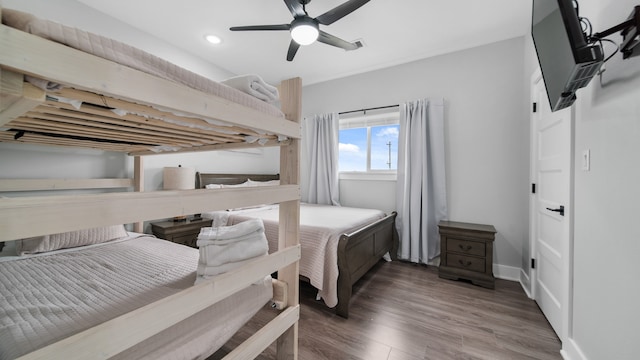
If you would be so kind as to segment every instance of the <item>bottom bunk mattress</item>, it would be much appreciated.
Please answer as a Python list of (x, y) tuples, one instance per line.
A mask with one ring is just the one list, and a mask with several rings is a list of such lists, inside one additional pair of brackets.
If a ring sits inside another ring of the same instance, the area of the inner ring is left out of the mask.
[[(379, 210), (315, 204), (301, 203), (300, 208), (300, 232), (301, 258), (299, 264), (300, 275), (308, 278), (310, 283), (318, 290), (318, 294), (328, 307), (334, 307), (338, 304), (337, 285), (339, 272), (338, 267), (338, 243), (342, 234), (350, 233), (385, 217), (385, 213)], [(252, 218), (259, 218), (263, 220), (270, 254), (278, 249), (279, 226), (279, 205), (268, 205), (268, 206), (230, 211), (220, 211), (204, 213), (201, 216), (213, 219), (214, 225), (234, 225)]]
[[(195, 281), (199, 254), (198, 250), (151, 237), (137, 235), (121, 240), (40, 254), (0, 258), (0, 355), (0, 359), (12, 359), (35, 350), (192, 286)], [(114, 358), (122, 359), (204, 359), (218, 349), (272, 297), (271, 277), (265, 277), (264, 281), (260, 281), (121, 353)]]

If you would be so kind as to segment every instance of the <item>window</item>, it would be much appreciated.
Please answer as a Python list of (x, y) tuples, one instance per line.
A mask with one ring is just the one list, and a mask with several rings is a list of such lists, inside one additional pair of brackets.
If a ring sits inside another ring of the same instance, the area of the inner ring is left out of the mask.
[(395, 173), (397, 169), (397, 160), (399, 125), (399, 114), (397, 109), (390, 113), (388, 109), (384, 113), (359, 115), (359, 116), (340, 117), (339, 144), (339, 172), (386, 173)]

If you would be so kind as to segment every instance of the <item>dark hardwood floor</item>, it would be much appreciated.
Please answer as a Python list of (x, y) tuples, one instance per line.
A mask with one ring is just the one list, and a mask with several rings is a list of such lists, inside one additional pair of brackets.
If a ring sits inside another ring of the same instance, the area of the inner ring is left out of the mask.
[[(299, 360), (334, 359), (393, 360), (424, 359), (444, 360), (453, 359), (560, 359), (560, 342), (534, 301), (527, 298), (519, 283), (496, 279), (496, 290), (485, 289), (462, 281), (451, 281), (438, 278), (437, 268), (397, 262), (380, 262), (355, 285), (348, 319), (343, 319), (315, 299), (315, 290), (303, 282), (300, 291), (301, 315), (299, 326)], [(219, 359), (264, 323), (276, 315), (276, 311), (265, 308), (210, 359)], [(275, 359), (275, 345), (272, 345), (257, 359)]]

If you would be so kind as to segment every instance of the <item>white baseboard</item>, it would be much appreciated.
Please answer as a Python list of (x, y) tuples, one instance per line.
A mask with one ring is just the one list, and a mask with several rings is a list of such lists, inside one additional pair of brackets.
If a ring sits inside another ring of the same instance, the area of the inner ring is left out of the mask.
[(564, 360), (588, 360), (587, 358), (572, 338), (570, 338), (563, 342), (561, 351), (560, 352)]
[(528, 298), (533, 299), (532, 293), (531, 290), (531, 283), (530, 278), (526, 272), (522, 269), (520, 269), (520, 277), (519, 281), (524, 291), (528, 297)]
[(495, 277), (500, 279), (512, 281), (519, 281), (520, 277), (520, 273), (521, 269), (517, 267), (508, 266), (504, 265), (494, 264), (493, 267), (493, 272)]

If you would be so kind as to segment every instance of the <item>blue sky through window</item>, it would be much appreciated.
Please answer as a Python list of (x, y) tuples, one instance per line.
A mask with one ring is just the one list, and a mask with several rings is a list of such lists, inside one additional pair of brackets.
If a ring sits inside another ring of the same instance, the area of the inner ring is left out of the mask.
[(366, 171), (367, 147), (367, 128), (355, 128), (353, 129), (344, 129), (339, 131), (339, 171)]
[(397, 170), (397, 164), (398, 138), (399, 125), (394, 125), (392, 126), (387, 125), (383, 126), (378, 126), (370, 128), (372, 132), (371, 139), (371, 170)]
[[(371, 170), (397, 170), (397, 158), (399, 125), (371, 126)], [(367, 171), (367, 128), (354, 128), (350, 129), (342, 129), (339, 133), (339, 171)], [(391, 166), (388, 165), (390, 160)]]

